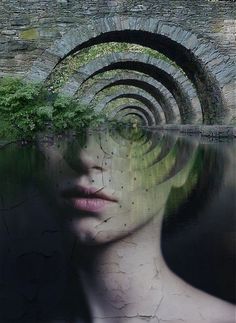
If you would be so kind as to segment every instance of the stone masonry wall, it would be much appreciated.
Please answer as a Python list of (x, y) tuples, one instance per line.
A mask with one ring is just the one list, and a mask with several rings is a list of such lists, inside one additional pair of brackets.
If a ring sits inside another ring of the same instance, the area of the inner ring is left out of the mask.
[(203, 35), (212, 42), (216, 43), (220, 51), (232, 57), (235, 61), (236, 53), (236, 4), (234, 1), (182, 0), (86, 0), (0, 0), (0, 75), (9, 74), (18, 75), (24, 75), (34, 61), (46, 48), (50, 47), (55, 40), (60, 38), (63, 34), (71, 28), (96, 18), (120, 14), (124, 15), (161, 18), (165, 21), (173, 22), (180, 25), (185, 29), (191, 30), (197, 34)]

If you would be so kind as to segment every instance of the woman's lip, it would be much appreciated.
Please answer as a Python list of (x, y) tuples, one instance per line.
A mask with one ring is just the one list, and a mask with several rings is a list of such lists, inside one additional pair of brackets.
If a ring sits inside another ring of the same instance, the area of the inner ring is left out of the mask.
[(79, 186), (75, 186), (70, 188), (63, 191), (62, 192), (62, 197), (68, 200), (72, 203), (73, 207), (81, 211), (96, 212), (102, 209), (108, 205), (113, 202), (118, 202), (118, 199), (110, 195), (103, 191), (104, 188), (88, 187)]
[(80, 211), (93, 212), (98, 212), (105, 208), (108, 205), (112, 203), (111, 201), (98, 198), (72, 198), (71, 200), (74, 208), (80, 210)]

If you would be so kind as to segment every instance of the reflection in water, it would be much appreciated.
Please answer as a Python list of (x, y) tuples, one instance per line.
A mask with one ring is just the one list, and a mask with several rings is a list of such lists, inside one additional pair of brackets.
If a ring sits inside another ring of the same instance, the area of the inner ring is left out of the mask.
[(1, 233), (0, 274), (1, 293), (0, 304), (0, 322), (131, 322), (157, 322), (164, 319), (173, 322), (201, 322), (203, 318), (208, 322), (233, 322), (233, 308), (221, 299), (234, 302), (234, 282), (235, 258), (233, 247), (234, 231), (235, 184), (233, 159), (234, 143), (201, 144), (196, 140), (167, 135), (159, 132), (145, 132), (138, 130), (123, 129), (119, 131), (88, 132), (77, 139), (69, 138), (40, 143), (35, 147), (19, 147), (14, 144), (1, 149), (0, 158), (1, 198), (0, 229)]

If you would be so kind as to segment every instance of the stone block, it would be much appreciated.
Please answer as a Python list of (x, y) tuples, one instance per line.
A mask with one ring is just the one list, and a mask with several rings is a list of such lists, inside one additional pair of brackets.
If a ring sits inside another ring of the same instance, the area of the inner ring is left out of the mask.
[(225, 85), (231, 82), (235, 81), (236, 77), (236, 73), (235, 73), (230, 69), (227, 68), (223, 69), (222, 66), (217, 66), (213, 68), (212, 68), (214, 73), (217, 80), (221, 83), (223, 82), (224, 84)]
[(2, 30), (1, 33), (3, 35), (9, 36), (14, 35), (16, 34), (16, 30)]
[(211, 51), (211, 49), (208, 44), (202, 43), (201, 42), (199, 46), (194, 53), (195, 55), (200, 57), (204, 54), (209, 52), (210, 49)]
[(142, 12), (146, 11), (148, 7), (146, 5), (140, 4), (138, 4), (136, 5), (129, 10), (132, 12)]
[(76, 80), (72, 78), (71, 78), (69, 82), (64, 85), (60, 92), (64, 94), (66, 94), (72, 96), (77, 92), (79, 84), (78, 84), (77, 80)]
[(40, 82), (45, 81), (45, 80), (47, 77), (47, 73), (43, 70), (40, 69), (33, 66), (30, 70), (25, 76), (25, 80), (27, 81), (31, 81)]
[(61, 36), (60, 32), (57, 29), (53, 28), (41, 28), (43, 29), (39, 29), (39, 36), (40, 38), (44, 37), (42, 38), (47, 38), (52, 39), (52, 41), (57, 38)]
[(232, 136), (235, 137), (236, 137), (236, 127), (232, 127)]
[(199, 45), (199, 41), (196, 35), (192, 34), (190, 35), (188, 35), (190, 36), (186, 38), (182, 43), (182, 45), (186, 47), (186, 48), (191, 50), (196, 49)]
[(16, 40), (11, 40), (13, 41), (9, 41), (8, 46), (8, 51), (16, 51), (29, 50), (30, 47), (30, 43), (26, 41)]
[(30, 24), (30, 19), (28, 17), (24, 17), (18, 16), (20, 17), (12, 18), (11, 21), (11, 26), (25, 26)]
[(7, 43), (3, 42), (5, 43), (1, 43), (0, 41), (0, 52), (6, 52), (7, 50)]

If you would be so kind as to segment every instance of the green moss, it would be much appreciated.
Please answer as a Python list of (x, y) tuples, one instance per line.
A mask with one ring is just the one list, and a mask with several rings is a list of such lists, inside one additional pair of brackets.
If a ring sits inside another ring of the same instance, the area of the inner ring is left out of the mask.
[(20, 38), (23, 40), (35, 40), (39, 38), (39, 34), (38, 30), (34, 28), (31, 28), (20, 32)]

